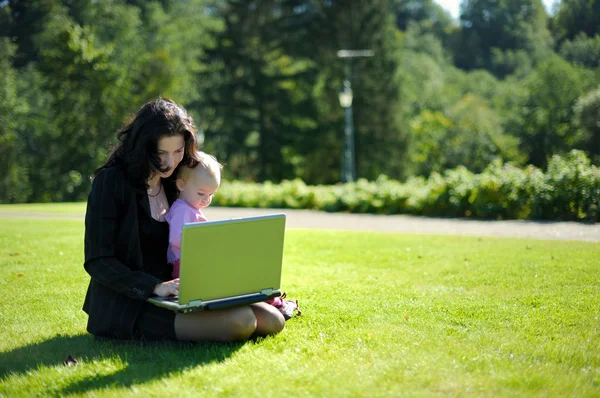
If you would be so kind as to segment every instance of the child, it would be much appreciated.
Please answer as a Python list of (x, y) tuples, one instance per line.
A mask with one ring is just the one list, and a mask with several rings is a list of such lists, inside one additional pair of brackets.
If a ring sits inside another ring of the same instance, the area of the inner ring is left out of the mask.
[(184, 224), (189, 223), (207, 221), (201, 209), (209, 206), (215, 193), (220, 186), (222, 165), (218, 162), (214, 156), (199, 151), (197, 156), (201, 161), (193, 168), (181, 165), (177, 178), (176, 184), (180, 194), (178, 199), (174, 202), (165, 219), (169, 224), (169, 246), (167, 256), (168, 262), (173, 264), (173, 278), (179, 278), (181, 247), (182, 228)]
[[(222, 165), (211, 155), (202, 152), (198, 152), (199, 163), (193, 168), (182, 165), (178, 174), (176, 184), (181, 196), (173, 204), (165, 219), (169, 224), (169, 247), (167, 255), (168, 262), (173, 264), (173, 278), (178, 278), (180, 269), (181, 241), (183, 224), (187, 223), (208, 221), (200, 210), (209, 206), (215, 193), (220, 186)], [(266, 302), (277, 308), (287, 320), (296, 315), (302, 315), (297, 301), (285, 300), (286, 294), (281, 295)]]

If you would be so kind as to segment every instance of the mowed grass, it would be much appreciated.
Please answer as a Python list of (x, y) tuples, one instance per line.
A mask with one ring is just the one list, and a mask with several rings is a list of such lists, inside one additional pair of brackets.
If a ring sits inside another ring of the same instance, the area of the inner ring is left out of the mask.
[(42, 203), (20, 204), (0, 204), (0, 213), (25, 214), (29, 214), (34, 215), (38, 214), (53, 215), (84, 215), (86, 210), (86, 202), (77, 202), (75, 203)]
[[(0, 301), (0, 396), (208, 396), (325, 396), (490, 396), (559, 396), (600, 397), (600, 244), (590, 243), (308, 230), (287, 230), (282, 287), (291, 298), (298, 299), (305, 314), (287, 322), (286, 329), (277, 336), (236, 344), (150, 344), (97, 341), (85, 332), (86, 316), (80, 309), (89, 279), (83, 268), (83, 220), (0, 218), (0, 291), (5, 299)], [(62, 365), (69, 353), (80, 362), (74, 366)]]

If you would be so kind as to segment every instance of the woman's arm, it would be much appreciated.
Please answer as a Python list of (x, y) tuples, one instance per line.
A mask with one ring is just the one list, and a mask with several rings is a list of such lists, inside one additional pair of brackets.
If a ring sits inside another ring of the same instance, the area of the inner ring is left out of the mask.
[[(123, 209), (132, 198), (126, 196), (127, 181), (115, 168), (102, 170), (94, 179), (88, 199), (85, 222), (85, 260), (84, 267), (93, 279), (120, 293), (132, 298), (143, 299), (150, 297), (161, 280), (147, 273), (140, 271), (134, 271), (120, 261), (116, 257), (120, 228), (124, 228)], [(129, 250), (140, 250), (137, 247)], [(132, 230), (132, 234), (140, 232)]]

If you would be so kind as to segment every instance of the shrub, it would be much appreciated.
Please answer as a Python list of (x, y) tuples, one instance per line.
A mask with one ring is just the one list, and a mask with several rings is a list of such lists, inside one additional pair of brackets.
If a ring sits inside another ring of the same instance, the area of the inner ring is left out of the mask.
[(531, 165), (523, 169), (497, 161), (492, 162), (478, 175), (461, 166), (441, 173), (433, 173), (426, 179), (422, 177), (412, 178), (403, 183), (381, 176), (375, 181), (360, 179), (356, 182), (329, 186), (308, 186), (299, 179), (274, 184), (270, 182), (259, 184), (236, 181), (224, 181), (214, 201), (215, 206), (315, 209), (333, 212), (372, 213), (381, 214), (408, 214), (443, 217), (468, 217), (488, 219), (527, 219), (599, 221), (600, 215), (600, 169), (592, 164), (583, 152), (574, 150), (564, 157), (553, 155), (546, 172)]

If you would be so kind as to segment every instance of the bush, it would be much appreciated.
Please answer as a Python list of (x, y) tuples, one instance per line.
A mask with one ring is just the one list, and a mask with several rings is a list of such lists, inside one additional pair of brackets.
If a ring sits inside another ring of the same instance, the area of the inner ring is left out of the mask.
[(413, 178), (403, 183), (381, 176), (375, 181), (360, 179), (356, 182), (329, 186), (308, 186), (298, 179), (277, 184), (266, 182), (261, 184), (224, 181), (214, 200), (215, 205), (237, 207), (316, 209), (332, 212), (370, 213), (381, 214), (408, 214), (443, 217), (467, 217), (487, 219), (521, 219), (597, 221), (600, 217), (600, 169), (592, 164), (583, 152), (574, 150), (564, 157), (553, 156), (545, 172), (531, 165), (523, 169), (497, 161), (492, 162), (478, 175), (461, 166), (441, 173), (432, 173), (429, 178)]

